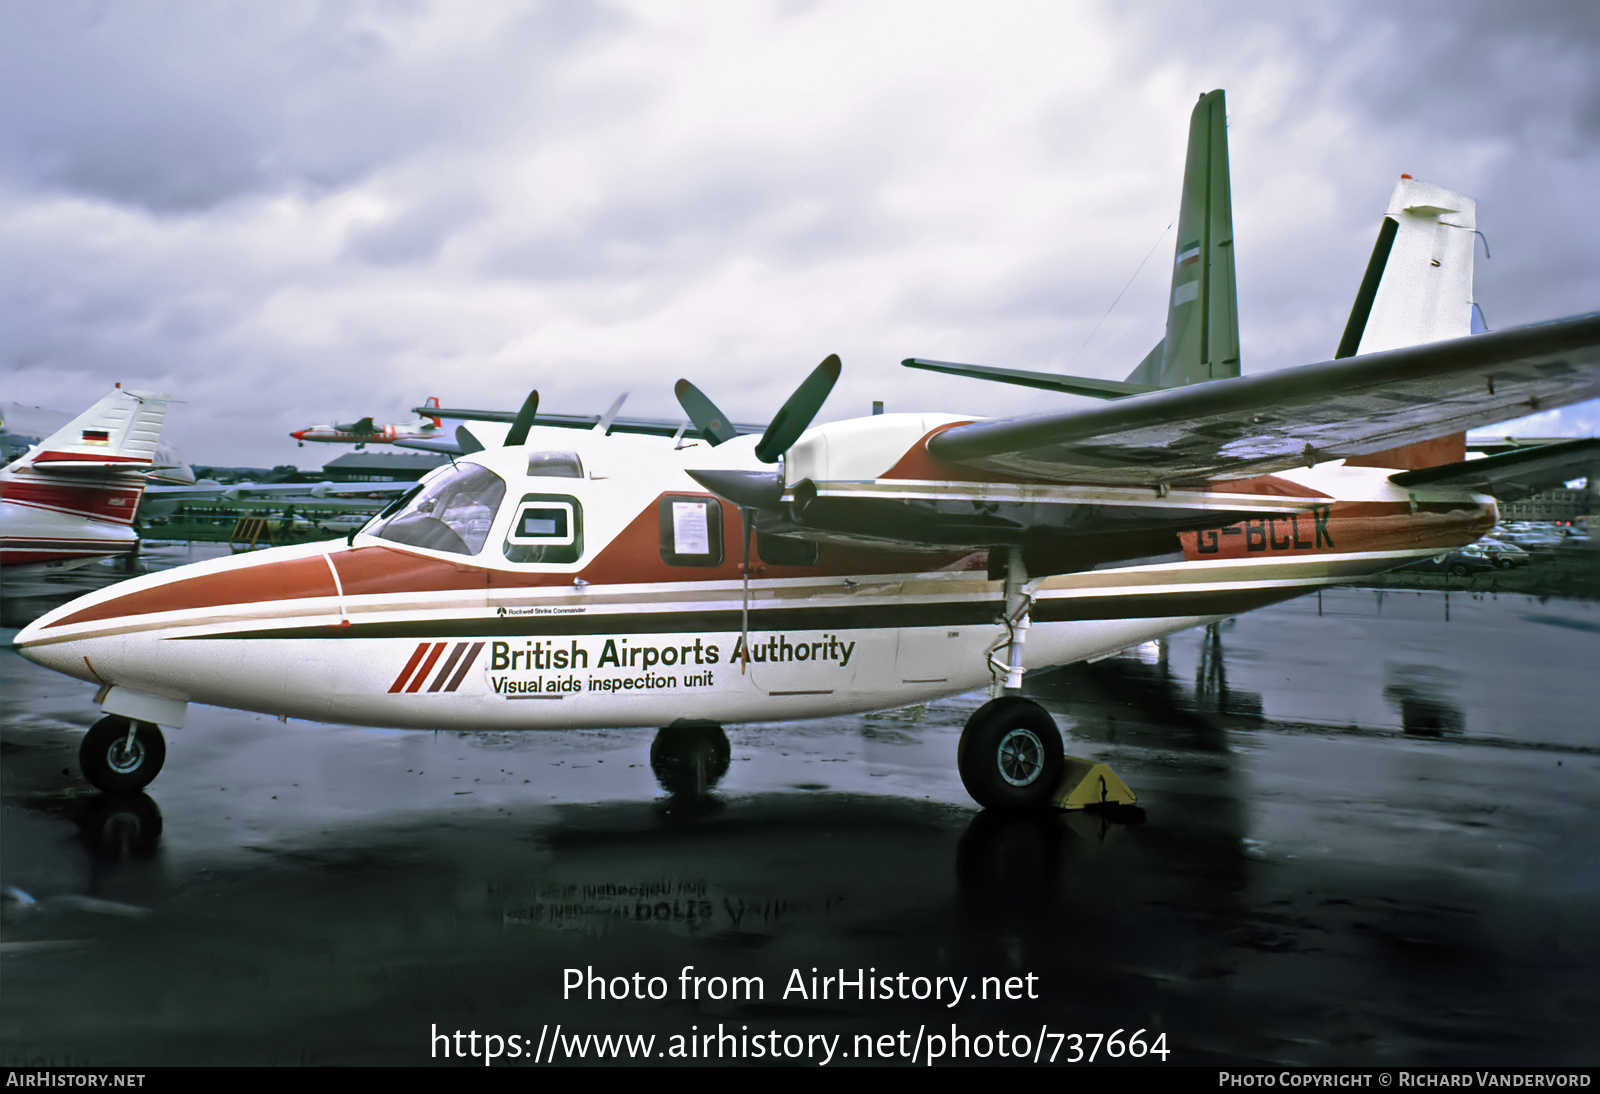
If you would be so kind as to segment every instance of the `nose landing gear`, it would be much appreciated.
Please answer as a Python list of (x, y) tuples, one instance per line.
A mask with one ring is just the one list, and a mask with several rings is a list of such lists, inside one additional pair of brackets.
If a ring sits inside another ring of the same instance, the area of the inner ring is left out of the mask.
[(151, 782), (160, 771), (165, 759), (165, 743), (159, 727), (151, 723), (131, 720), (120, 715), (107, 715), (94, 724), (81, 743), (79, 753), (80, 769), (91, 784), (108, 794), (140, 790)]

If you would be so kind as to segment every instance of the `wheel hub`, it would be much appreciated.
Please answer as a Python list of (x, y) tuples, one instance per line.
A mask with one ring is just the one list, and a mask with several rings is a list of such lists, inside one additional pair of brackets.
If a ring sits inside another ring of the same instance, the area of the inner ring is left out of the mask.
[(1023, 728), (1016, 728), (1005, 734), (999, 745), (997, 754), (999, 771), (1003, 779), (1011, 785), (1020, 787), (1029, 785), (1037, 779), (1043, 767), (1044, 759), (1044, 747), (1041, 739), (1030, 730)]
[(119, 774), (130, 774), (136, 771), (142, 763), (145, 755), (143, 746), (136, 740), (130, 745), (125, 739), (114, 743), (107, 752), (107, 763), (111, 770)]

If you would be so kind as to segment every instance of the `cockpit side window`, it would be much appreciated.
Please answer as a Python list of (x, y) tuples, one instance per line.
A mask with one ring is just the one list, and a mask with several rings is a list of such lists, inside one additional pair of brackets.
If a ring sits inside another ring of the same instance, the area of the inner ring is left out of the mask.
[(548, 494), (525, 494), (517, 504), (503, 547), (504, 557), (510, 562), (527, 564), (534, 563), (563, 564), (577, 562), (583, 554), (583, 524), (581, 503), (572, 496)]
[(398, 512), (370, 528), (369, 534), (400, 544), (465, 555), (477, 554), (484, 547), (488, 532), (505, 494), (505, 482), (491, 470), (469, 463), (439, 477), (412, 494)]

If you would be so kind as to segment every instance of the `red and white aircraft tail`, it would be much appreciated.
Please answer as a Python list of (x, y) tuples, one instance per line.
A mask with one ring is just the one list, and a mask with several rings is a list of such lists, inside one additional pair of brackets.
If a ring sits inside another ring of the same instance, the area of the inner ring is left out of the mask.
[(128, 391), (118, 388), (18, 459), (0, 470), (0, 565), (76, 563), (131, 550), (138, 540), (131, 527), (147, 481), (145, 474), (154, 467), (170, 395)]

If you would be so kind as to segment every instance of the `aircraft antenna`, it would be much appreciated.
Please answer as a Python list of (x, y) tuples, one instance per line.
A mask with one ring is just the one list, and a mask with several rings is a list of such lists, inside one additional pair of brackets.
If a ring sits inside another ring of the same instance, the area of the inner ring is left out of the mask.
[(1074, 354), (1065, 367), (1071, 368), (1131, 285), (1172, 227), (1172, 223), (1169, 223), (1113, 301), (1099, 321)]

